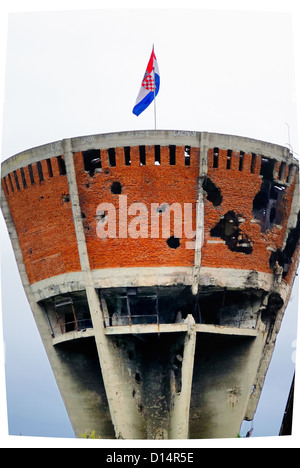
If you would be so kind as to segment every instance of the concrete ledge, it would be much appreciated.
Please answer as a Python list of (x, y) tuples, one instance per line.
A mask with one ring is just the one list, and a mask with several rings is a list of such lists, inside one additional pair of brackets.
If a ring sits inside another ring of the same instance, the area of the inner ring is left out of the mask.
[[(177, 324), (161, 324), (160, 325), (154, 324), (119, 326), (108, 327), (104, 330), (106, 335), (140, 334), (157, 333), (162, 333), (187, 332), (189, 328), (187, 323)], [(227, 327), (214, 325), (200, 324), (196, 324), (196, 332), (201, 333), (218, 334), (234, 336), (243, 336), (254, 337), (258, 336), (258, 332), (256, 330), (243, 328)]]
[(61, 343), (78, 339), (92, 337), (90, 336), (95, 336), (94, 330), (91, 328), (87, 328), (89, 329), (84, 330), (68, 332), (54, 338), (53, 339), (53, 344), (54, 346)]

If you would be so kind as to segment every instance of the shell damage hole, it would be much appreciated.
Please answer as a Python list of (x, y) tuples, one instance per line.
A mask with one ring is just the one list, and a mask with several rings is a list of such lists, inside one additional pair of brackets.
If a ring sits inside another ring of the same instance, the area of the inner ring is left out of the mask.
[(111, 188), (111, 193), (116, 194), (121, 194), (122, 192), (122, 184), (121, 186), (120, 182), (116, 181), (112, 183)]
[(172, 236), (166, 240), (167, 244), (170, 248), (177, 249), (180, 245), (180, 239), (174, 236)]

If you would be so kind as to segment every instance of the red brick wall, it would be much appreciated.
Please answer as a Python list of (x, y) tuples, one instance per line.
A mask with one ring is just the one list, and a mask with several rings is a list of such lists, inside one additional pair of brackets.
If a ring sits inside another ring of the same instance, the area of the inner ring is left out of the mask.
[[(285, 209), (286, 215), (280, 229), (276, 226), (262, 234), (260, 225), (250, 221), (255, 218), (252, 212), (254, 196), (260, 191), (262, 179), (259, 175), (261, 163), (261, 156), (257, 156), (256, 164), (252, 174), (251, 169), (252, 154), (244, 154), (243, 170), (239, 170), (240, 153), (232, 152), (231, 161), (231, 168), (227, 170), (227, 150), (219, 150), (218, 167), (213, 167), (213, 148), (208, 151), (208, 176), (221, 191), (223, 198), (221, 205), (215, 206), (205, 198), (205, 239), (202, 251), (202, 266), (221, 268), (230, 268), (256, 270), (272, 274), (269, 264), (271, 252), (267, 247), (277, 250), (282, 247), (293, 196), (295, 181), (285, 189)], [(218, 239), (211, 237), (210, 230), (217, 224), (221, 216), (231, 210), (246, 220), (238, 227), (253, 241), (253, 250), (251, 254), (231, 251), (225, 244), (208, 243), (209, 240), (214, 241)], [(276, 173), (278, 178), (279, 162), (276, 167)]]
[[(160, 165), (155, 165), (155, 146), (146, 146), (146, 165), (140, 166), (139, 147), (130, 147), (131, 166), (126, 165), (124, 148), (115, 148), (116, 165), (111, 167), (107, 150), (101, 150), (101, 171), (91, 176), (84, 168), (83, 152), (74, 153), (74, 160), (82, 217), (91, 269), (128, 267), (193, 266), (195, 252), (186, 248), (184, 232), (178, 248), (170, 248), (160, 232), (160, 238), (151, 238), (150, 225), (147, 238), (119, 238), (117, 230), (117, 237), (102, 239), (97, 236), (96, 230), (99, 219), (96, 215), (98, 205), (104, 202), (115, 205), (118, 220), (119, 195), (111, 192), (112, 182), (119, 182), (122, 187), (122, 195), (127, 195), (127, 205), (137, 202), (145, 204), (150, 214), (152, 204), (191, 203), (193, 208), (193, 226), (195, 230), (196, 204), (198, 194), (199, 160), (199, 148), (190, 148), (190, 165), (185, 165), (185, 146), (176, 146), (176, 165), (170, 165), (170, 154), (168, 145), (160, 148)], [(223, 199), (219, 206), (215, 206), (204, 196), (205, 233), (202, 254), (202, 267), (248, 269), (271, 273), (269, 262), (271, 251), (267, 247), (277, 250), (282, 247), (291, 206), (295, 181), (285, 189), (285, 217), (280, 228), (276, 226), (262, 234), (260, 224), (251, 222), (255, 218), (252, 212), (253, 200), (260, 189), (262, 180), (260, 174), (260, 155), (251, 170), (251, 154), (245, 154), (242, 171), (239, 167), (240, 154), (232, 152), (231, 168), (227, 169), (227, 151), (220, 149), (218, 167), (213, 167), (213, 148), (208, 153), (208, 177), (221, 191)], [(80, 265), (67, 178), (59, 169), (57, 158), (51, 158), (52, 175), (49, 171), (49, 160), (40, 161), (44, 180), (40, 181), (37, 163), (32, 164), (34, 184), (30, 180), (29, 166), (24, 168), (23, 178), (20, 168), (16, 172), (19, 190), (13, 172), (3, 178), (3, 185), (17, 232), (28, 276), (31, 283), (66, 272), (80, 271)], [(239, 227), (253, 242), (252, 254), (231, 251), (224, 243), (209, 243), (220, 239), (210, 236), (210, 231), (230, 209), (244, 220)], [(128, 215), (128, 223), (136, 217)], [(171, 223), (171, 236), (175, 229)], [(26, 188), (23, 182), (25, 176)], [(278, 174), (279, 163), (276, 168)]]
[(57, 158), (51, 158), (52, 177), (50, 178), (47, 161), (41, 161), (42, 170), (44, 181), (40, 182), (37, 165), (32, 163), (33, 176), (35, 183), (31, 185), (29, 167), (24, 167), (24, 174), (27, 187), (23, 185), (21, 170), (16, 171), (19, 187), (19, 191), (15, 180), (14, 173), (10, 173), (10, 180), (7, 175), (2, 182), (7, 197), (10, 210), (16, 229), (27, 273), (31, 284), (49, 277), (68, 272), (80, 270), (80, 265), (72, 212), (71, 203), (68, 199), (69, 189), (66, 175), (60, 175)]
[[(176, 146), (176, 165), (170, 165), (169, 147), (160, 147), (161, 165), (155, 165), (154, 146), (146, 146), (146, 165), (140, 166), (139, 147), (131, 147), (130, 153), (131, 163), (130, 167), (125, 165), (124, 148), (116, 148), (116, 167), (110, 167), (107, 150), (101, 150), (102, 171), (91, 176), (84, 171), (83, 157), (81, 152), (75, 154), (74, 158), (81, 209), (84, 217), (84, 226), (88, 252), (92, 269), (111, 268), (118, 267), (193, 266), (194, 260), (194, 250), (186, 250), (185, 245), (186, 240), (184, 236), (180, 241), (181, 245), (177, 249), (171, 248), (167, 245), (165, 238), (151, 239), (149, 227), (149, 238), (101, 239), (96, 235), (96, 208), (102, 202), (113, 203), (117, 209), (119, 205), (119, 195), (111, 194), (111, 186), (114, 181), (120, 182), (122, 189), (122, 195), (126, 195), (128, 207), (134, 202), (144, 203), (151, 213), (151, 203), (168, 204), (177, 203), (192, 203), (194, 219), (197, 194), (197, 180), (199, 172), (199, 149), (191, 147), (191, 166), (185, 166), (184, 146)], [(128, 222), (135, 217), (128, 216)], [(171, 224), (171, 236), (173, 228)]]

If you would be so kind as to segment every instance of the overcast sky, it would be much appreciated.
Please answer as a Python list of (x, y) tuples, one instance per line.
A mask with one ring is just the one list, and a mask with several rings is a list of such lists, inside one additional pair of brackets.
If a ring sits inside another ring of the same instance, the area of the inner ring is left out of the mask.
[[(99, 3), (86, 1), (78, 12), (78, 2), (62, 2), (53, 2), (41, 11), (40, 2), (32, 2), (35, 8), (8, 8), (7, 49), (2, 53), (4, 95), (3, 100), (2, 160), (29, 148), (64, 138), (101, 133), (154, 128), (153, 105), (137, 118), (132, 111), (154, 42), (161, 79), (161, 87), (156, 103), (158, 129), (207, 131), (245, 136), (291, 147), (299, 159), (296, 89), (293, 30), (296, 13), (290, 2), (269, 2), (274, 11), (263, 2), (226, 2), (226, 10), (207, 10), (198, 6), (218, 5), (222, 2), (196, 2), (197, 8), (177, 9), (178, 2), (174, 1), (171, 8), (99, 10)], [(3, 329), (6, 353), (6, 374), (9, 430), (12, 435), (47, 437), (73, 437), (73, 433), (40, 340), (20, 281), (7, 232), (1, 214), (2, 294)], [(284, 322), (257, 415), (253, 423), (253, 436), (276, 436), (279, 431), (294, 371), (293, 357), (297, 327), (298, 292), (295, 288)], [(237, 11), (231, 4), (248, 4), (247, 11)], [(248, 423), (243, 426), (244, 436), (252, 423)], [(283, 12), (282, 4), (294, 14)]]

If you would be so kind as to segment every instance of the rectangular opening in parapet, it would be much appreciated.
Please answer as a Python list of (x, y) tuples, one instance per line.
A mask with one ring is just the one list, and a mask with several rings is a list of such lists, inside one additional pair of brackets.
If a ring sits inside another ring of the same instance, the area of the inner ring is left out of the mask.
[(190, 153), (191, 147), (189, 146), (185, 146), (185, 164), (186, 166), (190, 166)]
[(131, 165), (130, 150), (130, 146), (126, 147), (124, 147), (125, 164), (126, 166), (130, 166)]
[(146, 146), (142, 145), (140, 147), (139, 145), (139, 150), (140, 164), (141, 166), (146, 165), (146, 154), (145, 147)]
[(239, 164), (239, 171), (243, 171), (244, 163), (244, 154), (246, 154), (242, 151), (240, 151)]
[(35, 183), (33, 172), (32, 165), (30, 164), (29, 163), (28, 168), (30, 178), (31, 184), (34, 185)]
[(279, 178), (280, 180), (284, 180), (285, 176), (286, 168), (286, 163), (282, 161), (280, 165), (279, 172)]
[(219, 148), (217, 148), (215, 147), (213, 151), (213, 168), (218, 168), (219, 160)]
[(62, 156), (58, 156), (57, 159), (58, 163), (59, 173), (61, 175), (66, 175), (66, 169), (65, 162)]
[(20, 191), (20, 187), (17, 174), (16, 171), (13, 171), (16, 185), (18, 191), (19, 189)]
[(231, 162), (232, 154), (232, 150), (227, 150), (227, 160), (226, 169), (231, 169)]
[(161, 163), (160, 148), (160, 146), (159, 145), (155, 145), (155, 165), (160, 165)]
[(265, 178), (272, 181), (274, 177), (274, 170), (276, 161), (272, 159), (267, 159), (269, 158), (262, 157), (261, 160), (261, 166), (260, 175), (262, 175), (264, 179)]
[(38, 173), (39, 177), (39, 181), (42, 182), (44, 179), (43, 175), (42, 166), (40, 161), (38, 161), (37, 164)]
[(251, 173), (254, 173), (257, 161), (257, 155), (254, 153), (252, 153), (251, 164)]
[(48, 174), (51, 179), (53, 176), (53, 172), (52, 168), (51, 161), (52, 160), (48, 159), (45, 161), (47, 162)]
[(27, 184), (25, 176), (24, 169), (22, 168), (20, 168), (21, 176), (24, 189), (25, 188), (27, 188)]
[(90, 173), (88, 174), (92, 177), (97, 169), (101, 169), (102, 165), (101, 164), (100, 150), (98, 149), (93, 149), (85, 151), (82, 152), (84, 164), (84, 170)]
[(176, 163), (176, 147), (175, 145), (171, 145), (169, 146), (170, 160), (170, 165), (175, 165)]
[(11, 176), (12, 175), (8, 174), (8, 178), (10, 186), (12, 192), (14, 192), (14, 188), (12, 183)]
[(110, 167), (115, 167), (116, 165), (116, 161), (115, 148), (110, 148), (108, 149), (108, 153), (109, 163)]

